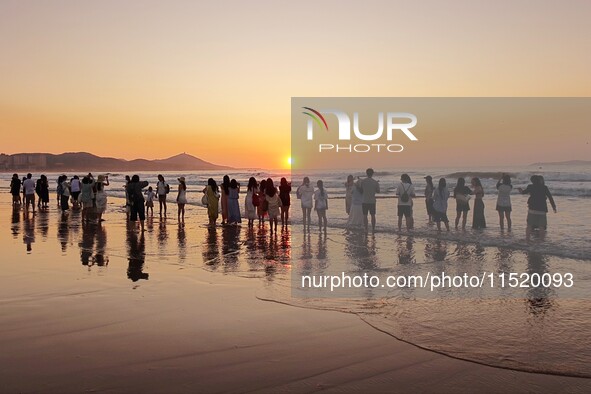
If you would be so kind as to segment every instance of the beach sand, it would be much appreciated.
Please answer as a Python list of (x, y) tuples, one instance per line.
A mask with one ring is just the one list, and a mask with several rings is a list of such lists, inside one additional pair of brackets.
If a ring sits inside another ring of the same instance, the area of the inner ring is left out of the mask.
[[(217, 229), (214, 236), (205, 226), (205, 210), (188, 206), (185, 226), (178, 225), (173, 204), (165, 224), (156, 216), (148, 224), (144, 237), (126, 228), (120, 199), (112, 199), (101, 230), (96, 225), (80, 226), (75, 211), (63, 222), (52, 203), (50, 211), (26, 218), (21, 211), (13, 214), (7, 194), (0, 199), (0, 216), (5, 227), (0, 236), (0, 244), (3, 251), (0, 274), (0, 350), (0, 391), (8, 393), (57, 392), (280, 392), (591, 392), (591, 380), (513, 371), (455, 359), (407, 344), (373, 328), (354, 314), (294, 307), (257, 298), (262, 287), (275, 285), (268, 275), (269, 265), (282, 264), (275, 271), (289, 271), (288, 265), (272, 261), (265, 252), (249, 250), (252, 273), (234, 268), (246, 264), (244, 254), (234, 254), (224, 243), (224, 230)], [(278, 254), (283, 258), (290, 257), (289, 245)], [(214, 269), (211, 259), (225, 259)]]

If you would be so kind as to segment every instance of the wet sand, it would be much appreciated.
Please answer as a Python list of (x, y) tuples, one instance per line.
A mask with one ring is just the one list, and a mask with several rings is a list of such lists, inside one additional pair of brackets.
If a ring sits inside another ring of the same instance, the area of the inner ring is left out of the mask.
[[(120, 200), (112, 199), (103, 227), (79, 225), (75, 212), (62, 221), (53, 204), (48, 212), (26, 217), (20, 212), (12, 213), (8, 195), (0, 197), (0, 217), (4, 226), (0, 239), (3, 255), (0, 273), (0, 298), (2, 305), (0, 321), (0, 379), (3, 392), (271, 392), (413, 392), (591, 392), (591, 380), (511, 371), (458, 360), (411, 346), (373, 328), (353, 314), (293, 307), (257, 299), (261, 287), (275, 285), (265, 273), (271, 266), (274, 271), (288, 271), (289, 240), (286, 248), (278, 244), (276, 254), (250, 250), (260, 263), (252, 268), (253, 279), (232, 274), (234, 265), (243, 264), (244, 255), (232, 253), (232, 230), (217, 229), (213, 234), (202, 224), (206, 222), (204, 209), (188, 206), (185, 226), (177, 224), (174, 204), (165, 223), (156, 216), (149, 222), (144, 237), (126, 228)], [(206, 263), (221, 258), (222, 264), (214, 270)]]

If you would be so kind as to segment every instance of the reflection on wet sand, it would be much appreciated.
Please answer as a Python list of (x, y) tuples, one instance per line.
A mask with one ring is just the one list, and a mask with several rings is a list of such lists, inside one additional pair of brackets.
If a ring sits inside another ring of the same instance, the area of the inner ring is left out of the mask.
[(227, 225), (226, 226), (208, 227), (205, 233), (205, 237), (202, 248), (202, 252), (204, 264), (214, 271), (220, 268), (226, 273), (234, 272), (238, 273), (264, 271), (268, 274), (272, 274), (276, 268), (272, 265), (290, 266), (292, 240), (289, 227), (284, 227), (279, 231), (270, 235), (267, 228), (263, 226), (245, 228), (241, 226)]
[(80, 251), (80, 258), (82, 265), (89, 266), (90, 261), (94, 248), (94, 232), (91, 226), (87, 224), (83, 226), (81, 242), (79, 243)]
[(164, 252), (166, 247), (166, 244), (168, 240), (167, 222), (167, 218), (165, 216), (160, 218), (158, 229), (157, 238), (158, 239), (159, 251)]
[(218, 261), (219, 253), (219, 247), (217, 233), (217, 228), (209, 226), (207, 229), (206, 237), (202, 249), (203, 260), (205, 264), (213, 267), (217, 267), (219, 260)]
[(80, 252), (80, 258), (82, 265), (87, 266), (90, 270), (90, 267), (95, 265), (99, 267), (108, 265), (108, 257), (105, 255), (106, 251), (107, 241), (106, 228), (103, 226), (91, 224), (86, 224), (82, 226), (82, 236), (80, 244), (79, 242)]
[(148, 280), (150, 274), (143, 272), (145, 260), (145, 241), (143, 233), (139, 233), (132, 228), (127, 230), (128, 258), (128, 263), (127, 277), (135, 283), (141, 279)]
[[(528, 312), (536, 318), (542, 318), (554, 307), (556, 294), (554, 290), (550, 287), (545, 287), (540, 284), (539, 286), (531, 286), (527, 292), (526, 304), (528, 308)], [(527, 252), (527, 267), (526, 271), (530, 276), (534, 275), (542, 278), (544, 273), (549, 273), (547, 259), (547, 257), (538, 252)]]
[(94, 260), (95, 264), (100, 267), (108, 265), (109, 259), (106, 253), (107, 249), (107, 234), (105, 226), (98, 226), (97, 230), (96, 239), (95, 257)]
[(69, 221), (67, 215), (61, 215), (59, 221), (57, 235), (58, 241), (60, 242), (61, 248), (62, 253), (66, 253), (70, 235), (69, 228)]
[(405, 265), (412, 264), (416, 263), (416, 260), (414, 250), (414, 242), (415, 242), (413, 237), (407, 237), (399, 236), (397, 240), (398, 260), (398, 264)]
[(13, 236), (13, 238), (17, 238), (20, 231), (20, 209), (17, 205), (17, 207), (13, 207), (12, 211), (11, 222), (11, 232)]
[[(388, 275), (417, 275), (467, 272), (471, 274), (523, 272), (530, 274), (554, 273), (563, 266), (556, 267), (557, 260), (571, 269), (570, 263), (535, 252), (498, 247), (484, 247), (475, 243), (460, 242), (440, 237), (401, 236), (379, 233), (375, 236), (332, 229), (327, 234), (314, 232), (302, 233), (298, 226), (282, 228), (280, 232), (271, 235), (267, 226), (244, 227), (236, 226), (207, 227), (189, 221), (186, 227), (174, 221), (148, 217), (145, 236), (136, 230), (126, 231), (125, 222), (109, 219), (105, 225), (80, 225), (80, 211), (72, 211), (67, 215), (22, 214), (18, 209), (12, 211), (11, 224), (12, 243), (24, 254), (22, 239), (28, 250), (37, 254), (43, 251), (42, 239), (48, 232), (50, 220), (63, 252), (74, 255), (76, 269), (106, 266), (111, 258), (127, 260), (127, 272), (114, 275), (126, 275), (133, 287), (150, 276), (144, 269), (158, 270), (160, 265), (175, 262), (203, 264), (209, 269), (225, 273), (258, 278), (268, 290), (265, 294), (270, 299), (293, 301), (290, 271), (303, 275), (326, 275), (334, 272), (355, 275), (366, 273), (384, 278)], [(323, 308), (331, 308), (358, 313), (383, 330), (424, 347), (494, 365), (546, 367), (530, 357), (544, 351), (551, 353), (551, 369), (557, 369), (556, 365), (582, 365), (588, 355), (581, 349), (580, 363), (564, 359), (562, 348), (566, 347), (569, 351), (585, 343), (589, 331), (584, 326), (589, 313), (583, 301), (564, 298), (560, 289), (555, 292), (544, 288), (468, 291), (446, 288), (430, 292), (406, 286), (385, 290), (368, 288), (356, 291), (351, 299), (306, 299), (301, 305)], [(568, 333), (569, 338), (563, 338), (561, 333)]]
[(30, 215), (27, 210), (23, 215), (23, 242), (26, 246), (27, 253), (32, 251), (32, 245), (35, 241), (35, 215), (33, 214)]
[(442, 240), (438, 239), (426, 239), (424, 254), (425, 253), (426, 262), (432, 260), (436, 262), (443, 262), (446, 260), (448, 253), (448, 245), (447, 241)]
[(40, 234), (42, 239), (47, 239), (49, 230), (49, 211), (46, 209), (39, 209), (37, 212), (37, 224), (36, 226), (37, 230)]
[(362, 270), (370, 271), (378, 268), (379, 266), (376, 256), (376, 250), (375, 237), (372, 235), (367, 235), (361, 232), (349, 232), (345, 234), (345, 254), (348, 258), (351, 264)]
[(236, 271), (238, 267), (238, 255), (240, 252), (241, 243), (240, 238), (240, 226), (230, 225), (223, 226), (221, 233), (222, 235), (222, 248), (221, 261), (224, 272), (229, 272)]
[(179, 259), (179, 263), (183, 263), (186, 259), (187, 254), (186, 239), (185, 224), (183, 223), (178, 223), (177, 233), (178, 255)]

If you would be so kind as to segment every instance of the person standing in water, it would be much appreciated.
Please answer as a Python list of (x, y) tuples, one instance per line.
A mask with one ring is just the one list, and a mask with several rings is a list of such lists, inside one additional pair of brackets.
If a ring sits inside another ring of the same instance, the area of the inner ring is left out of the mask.
[(207, 185), (203, 191), (206, 195), (208, 212), (209, 225), (214, 227), (219, 216), (219, 189), (217, 184), (213, 178), (209, 178)]
[(26, 178), (23, 183), (23, 190), (25, 205), (25, 210), (29, 211), (28, 210), (30, 204), (31, 205), (33, 213), (35, 213), (35, 195), (36, 183), (32, 178), (32, 174), (28, 173)]
[(426, 182), (426, 186), (424, 192), (425, 199), (426, 209), (428, 216), (428, 224), (433, 224), (433, 205), (434, 201), (433, 200), (433, 196), (434, 186), (432, 181), (432, 177), (429, 175), (425, 177)]
[(547, 215), (548, 209), (546, 200), (549, 200), (555, 214), (558, 211), (554, 200), (548, 188), (544, 183), (543, 177), (539, 175), (533, 175), (530, 179), (532, 183), (524, 189), (520, 188), (518, 189), (521, 194), (529, 194), (528, 202), (528, 209), (526, 233), (526, 237), (529, 242), (531, 236), (531, 232), (535, 230), (539, 230), (540, 238), (544, 239), (547, 228)]
[(473, 192), (475, 196), (474, 205), (473, 216), (472, 229), (482, 229), (486, 228), (486, 224), (484, 210), (485, 207), (483, 201), (484, 191), (480, 180), (477, 176), (471, 179), (471, 184), (473, 188)]
[(504, 220), (506, 217), (508, 231), (511, 231), (511, 210), (512, 212), (511, 199), (510, 195), (512, 188), (511, 179), (508, 174), (503, 174), (501, 178), (497, 183), (496, 187), (498, 191), (498, 196), (497, 200), (496, 209), (499, 215), (499, 222), (501, 230), (504, 230)]
[(93, 196), (94, 180), (88, 175), (82, 179), (81, 191), (79, 198), (82, 204), (82, 212), (81, 217), (82, 223), (88, 222), (90, 212), (93, 208), (93, 202), (94, 194)]
[(345, 183), (345, 209), (347, 214), (349, 216), (352, 203), (352, 196), (355, 185), (354, 178), (352, 174), (348, 175), (347, 180)]
[(129, 175), (126, 175), (125, 178), (124, 190), (125, 194), (126, 206), (125, 205), (126, 212), (126, 216), (128, 222), (130, 220), (131, 206), (131, 201), (127, 186), (128, 187), (129, 182), (130, 184), (131, 179)]
[(146, 181), (140, 181), (139, 175), (133, 175), (130, 182), (127, 187), (131, 202), (131, 208), (130, 221), (136, 222), (139, 216), (141, 232), (144, 233), (145, 209), (144, 202), (145, 204), (143, 189), (145, 188), (150, 184)]
[(412, 230), (414, 225), (413, 214), (412, 210), (413, 206), (413, 201), (412, 199), (415, 195), (414, 187), (408, 174), (402, 174), (400, 183), (397, 188), (398, 204), (397, 203), (398, 213), (398, 230), (401, 231), (402, 225), (402, 218), (405, 217), (406, 226), (407, 230)]
[(158, 181), (156, 187), (156, 192), (158, 196), (159, 206), (160, 210), (159, 211), (159, 215), (162, 216), (163, 210), (166, 217), (167, 211), (167, 195), (170, 191), (170, 187), (165, 181), (163, 175), (159, 174), (158, 177)]
[(303, 222), (304, 232), (306, 228), (309, 230), (311, 222), (311, 211), (313, 207), (314, 188), (310, 185), (310, 181), (309, 177), (304, 177), (302, 185), (299, 186), (296, 192), (296, 197), (301, 200), (301, 205), (303, 217)]
[(266, 189), (267, 179), (262, 179), (259, 185), (258, 196), (257, 214), (259, 219), (259, 224), (264, 223), (264, 218), (267, 212), (265, 208), (266, 202)]
[(365, 231), (368, 232), (368, 217), (367, 219), (368, 212), (371, 216), (372, 232), (375, 232), (376, 218), (376, 194), (380, 192), (380, 188), (379, 181), (373, 180), (374, 170), (371, 168), (367, 168), (366, 173), (367, 177), (361, 181), (361, 188), (363, 191), (363, 198), (362, 207), (364, 219), (364, 223)]
[(241, 224), (241, 216), (239, 202), (239, 196), (240, 186), (238, 182), (234, 178), (230, 182), (228, 198), (228, 224)]
[(70, 181), (70, 190), (73, 202), (72, 201), (73, 207), (73, 208), (78, 209), (79, 205), (79, 196), (81, 192), (81, 182), (78, 176), (74, 175)]
[(58, 179), (59, 186), (58, 184), (58, 192), (60, 196), (60, 207), (63, 214), (67, 213), (69, 209), (69, 201), (71, 194), (70, 184), (68, 181), (67, 176), (63, 175)]
[(18, 176), (19, 175), (15, 173), (12, 177), (10, 185), (10, 190), (12, 197), (12, 202), (13, 206), (20, 206), (21, 204), (21, 199), (20, 195), (22, 183)]
[(23, 211), (26, 207), (26, 194), (24, 186), (24, 182), (25, 183), (27, 179), (26, 176), (22, 178), (21, 183), (21, 193), (22, 195)]
[(252, 227), (254, 225), (254, 221), (257, 217), (257, 207), (259, 203), (258, 192), (258, 187), (256, 179), (254, 177), (250, 177), (247, 187), (247, 191), (245, 199), (245, 215), (248, 220), (248, 227)]
[[(154, 204), (155, 194), (151, 185), (145, 193), (145, 201), (146, 213), (147, 215), (149, 211), (152, 217), (153, 215), (153, 210)], [(126, 194), (126, 199), (127, 197), (127, 192)]]
[(221, 187), (221, 201), (222, 221), (222, 225), (227, 224), (229, 214), (228, 209), (228, 203), (230, 183), (230, 179), (228, 175), (224, 175)]
[(286, 226), (288, 224), (290, 204), (291, 204), (290, 196), (291, 190), (291, 183), (286, 180), (286, 178), (281, 178), (280, 182), (279, 191), (279, 196), (281, 200), (281, 218), (282, 226)]
[(102, 216), (106, 210), (107, 206), (107, 195), (105, 189), (105, 187), (110, 185), (108, 175), (102, 175), (102, 174), (98, 176), (97, 181), (95, 185), (96, 193), (96, 204), (97, 220), (99, 224), (104, 221)]
[(47, 178), (45, 175), (41, 175), (40, 179), (38, 180), (37, 189), (39, 200), (40, 208), (46, 209), (48, 208), (49, 200), (49, 183)]
[(315, 204), (314, 208), (317, 212), (319, 223), (319, 231), (324, 230), (325, 234), (327, 231), (327, 219), (326, 212), (328, 208), (328, 197), (327, 193), (324, 188), (323, 181), (318, 179), (317, 184), (317, 189), (314, 193), (314, 200)]
[(266, 188), (265, 197), (267, 202), (268, 210), (267, 210), (269, 218), (270, 228), (270, 233), (273, 234), (273, 227), (277, 233), (278, 217), (280, 213), (281, 200), (272, 179), (268, 178), (266, 184)]
[(462, 229), (465, 229), (467, 220), (467, 214), (470, 209), (469, 204), (469, 199), (472, 192), (465, 184), (465, 179), (462, 177), (460, 177), (457, 182), (456, 186), (454, 189), (454, 197), (456, 201), (456, 209), (457, 215), (455, 221), (455, 228), (458, 229), (460, 218), (462, 218)]
[(362, 190), (360, 184), (361, 180), (357, 180), (353, 187), (351, 195), (351, 205), (347, 223), (347, 229), (353, 229), (361, 227), (364, 225), (364, 217), (362, 207), (363, 195)]
[(177, 217), (179, 224), (180, 222), (184, 223), (185, 211), (185, 206), (187, 202), (186, 191), (187, 193), (187, 188), (185, 180), (185, 177), (182, 176), (178, 178), (179, 185), (178, 186), (178, 191), (177, 195), (176, 200), (178, 207)]
[(441, 222), (445, 223), (446, 230), (449, 231), (449, 221), (447, 215), (448, 201), (450, 194), (447, 188), (446, 181), (443, 177), (439, 181), (437, 188), (433, 190), (433, 216), (435, 221), (437, 225), (437, 230), (441, 232)]

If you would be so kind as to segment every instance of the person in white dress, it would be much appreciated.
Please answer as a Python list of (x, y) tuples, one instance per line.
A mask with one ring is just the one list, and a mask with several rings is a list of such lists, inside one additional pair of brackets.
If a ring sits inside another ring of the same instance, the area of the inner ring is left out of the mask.
[(364, 218), (362, 206), (363, 198), (363, 192), (361, 187), (359, 179), (352, 188), (351, 193), (351, 202), (347, 224), (347, 229), (352, 229), (359, 228), (363, 227), (364, 223)]
[(103, 221), (102, 216), (106, 210), (107, 206), (107, 195), (105, 191), (105, 186), (109, 186), (109, 182), (108, 175), (98, 175), (97, 181), (95, 185), (96, 191), (95, 197), (96, 203), (96, 208), (97, 218), (99, 225)]
[(185, 205), (187, 202), (186, 192), (187, 188), (186, 186), (185, 177), (178, 178), (178, 182), (179, 180), (178, 192), (176, 200), (178, 207), (178, 221), (184, 223), (185, 211)]
[(256, 179), (254, 177), (250, 177), (249, 182), (247, 187), (247, 191), (245, 199), (245, 216), (248, 220), (248, 227), (253, 227), (254, 221), (257, 217), (257, 208), (254, 204), (255, 201), (252, 199), (256, 199), (257, 204), (258, 202), (258, 188)]
[(306, 230), (306, 225), (309, 229), (311, 221), (311, 211), (313, 207), (314, 188), (310, 185), (310, 181), (308, 177), (303, 178), (303, 184), (299, 186), (296, 193), (296, 197), (301, 200), (301, 205), (303, 216), (303, 222), (304, 230)]
[(317, 213), (319, 222), (319, 229), (321, 232), (323, 228), (326, 234), (327, 228), (327, 219), (326, 212), (328, 209), (328, 196), (326, 191), (323, 186), (323, 181), (318, 179), (317, 184), (318, 189), (314, 193), (315, 209)]
[(511, 198), (510, 194), (512, 190), (512, 187), (510, 175), (506, 174), (503, 174), (501, 180), (498, 181), (496, 186), (498, 191), (498, 196), (497, 200), (496, 209), (499, 215), (499, 222), (501, 230), (504, 230), (504, 219), (506, 218), (508, 231), (511, 231), (512, 222), (511, 219), (511, 213), (512, 209), (511, 202)]

